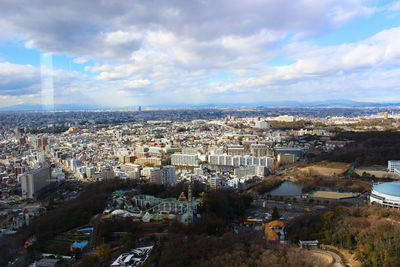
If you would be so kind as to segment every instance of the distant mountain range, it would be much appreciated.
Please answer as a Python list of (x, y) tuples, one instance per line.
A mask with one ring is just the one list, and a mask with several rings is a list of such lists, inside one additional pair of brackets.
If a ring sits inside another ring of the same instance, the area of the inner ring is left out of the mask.
[[(349, 100), (326, 100), (324, 101), (303, 102), (291, 101), (268, 102), (246, 103), (231, 103), (209, 104), (176, 104), (154, 105), (142, 106), (146, 108), (210, 108), (225, 107), (229, 108), (240, 107), (257, 107), (261, 108), (268, 107), (315, 107), (356, 107), (360, 108), (365, 107), (387, 107), (400, 106), (400, 103), (390, 103), (368, 102), (360, 102)], [(137, 109), (139, 106), (121, 107), (109, 107), (97, 105), (69, 104), (54, 104), (54, 110), (58, 111), (69, 110), (73, 111), (80, 110), (99, 110), (122, 109)], [(36, 105), (16, 105), (0, 108), (0, 111), (46, 111), (53, 110), (53, 107), (38, 104)]]

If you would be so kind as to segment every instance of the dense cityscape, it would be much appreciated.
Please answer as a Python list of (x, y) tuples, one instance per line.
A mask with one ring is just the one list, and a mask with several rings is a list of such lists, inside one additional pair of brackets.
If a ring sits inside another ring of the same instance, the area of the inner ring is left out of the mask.
[(34, 0), (0, 0), (0, 267), (323, 267), (400, 267), (400, 0), (210, 0), (190, 1), (168, 0)]
[[(346, 266), (379, 266), (399, 262), (396, 248), (399, 244), (399, 197), (400, 161), (398, 157), (400, 113), (393, 107), (375, 113), (370, 109), (315, 108), (313, 112), (300, 108), (293, 114), (292, 109), (196, 109), (136, 111), (16, 112), (0, 114), (2, 127), (1, 156), (0, 249), (2, 266), (186, 266), (230, 266), (240, 258), (243, 262), (240, 266), (272, 264), (289, 264), (293, 266)], [(373, 235), (379, 235), (381, 227), (394, 229), (375, 241), (366, 240)], [(239, 246), (251, 246), (250, 251)], [(196, 253), (191, 246), (199, 246)], [(343, 116), (344, 111), (354, 115)], [(389, 237), (392, 247), (387, 247)]]

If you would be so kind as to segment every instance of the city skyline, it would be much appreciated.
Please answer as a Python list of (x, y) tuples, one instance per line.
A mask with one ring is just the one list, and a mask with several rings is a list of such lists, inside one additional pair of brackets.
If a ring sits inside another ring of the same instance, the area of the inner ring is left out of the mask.
[[(120, 3), (88, 1), (48, 2), (4, 1), (0, 3), (0, 23), (2, 30), (0, 37), (0, 108), (16, 105), (54, 105), (67, 104), (115, 107), (189, 104), (189, 105), (239, 103), (282, 102), (286, 101), (309, 102), (343, 99), (361, 102), (400, 102), (400, 63), (400, 1), (363, 1), (359, 0), (339, 1), (255, 1), (203, 1), (199, 2), (175, 1), (125, 1)], [(49, 91), (54, 97), (49, 98)]]

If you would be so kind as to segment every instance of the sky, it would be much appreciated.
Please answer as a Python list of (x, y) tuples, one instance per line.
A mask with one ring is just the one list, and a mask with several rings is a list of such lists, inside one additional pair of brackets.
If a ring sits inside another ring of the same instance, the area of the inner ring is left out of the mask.
[(400, 1), (370, 0), (200, 0), (196, 1), (178, 0), (84, 0), (0, 0), (0, 107), (41, 104), (50, 105), (64, 104), (95, 105), (106, 107), (124, 107), (137, 106), (251, 103), (294, 101), (305, 102), (343, 99), (367, 102), (400, 102)]

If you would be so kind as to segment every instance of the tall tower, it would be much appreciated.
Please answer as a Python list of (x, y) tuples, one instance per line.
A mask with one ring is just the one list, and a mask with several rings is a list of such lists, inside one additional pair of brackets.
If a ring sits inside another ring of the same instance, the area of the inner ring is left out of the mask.
[(191, 184), (190, 182), (188, 189), (188, 223), (192, 223), (193, 222), (193, 218), (192, 201), (192, 193)]

